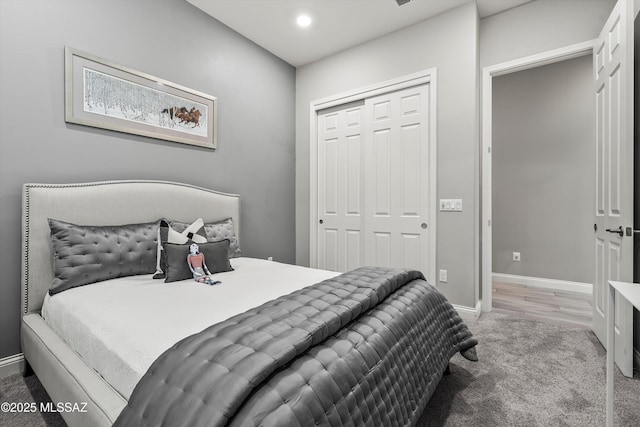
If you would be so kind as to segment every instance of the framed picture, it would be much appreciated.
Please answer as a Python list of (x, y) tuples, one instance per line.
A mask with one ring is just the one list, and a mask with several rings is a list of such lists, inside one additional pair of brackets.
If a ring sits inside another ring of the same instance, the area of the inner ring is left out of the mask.
[(217, 101), (215, 97), (187, 88), (165, 80), (118, 65), (97, 57), (65, 47), (65, 121), (74, 123), (215, 149), (217, 145)]

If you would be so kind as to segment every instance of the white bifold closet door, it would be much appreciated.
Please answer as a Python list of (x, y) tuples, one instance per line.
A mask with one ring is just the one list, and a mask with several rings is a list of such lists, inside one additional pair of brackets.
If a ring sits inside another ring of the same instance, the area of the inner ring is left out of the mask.
[(435, 198), (431, 190), (429, 108), (429, 84), (423, 84), (318, 112), (318, 267), (336, 271), (346, 271), (364, 265), (410, 268), (421, 270), (428, 277), (432, 258), (431, 241), (435, 236), (430, 217)]

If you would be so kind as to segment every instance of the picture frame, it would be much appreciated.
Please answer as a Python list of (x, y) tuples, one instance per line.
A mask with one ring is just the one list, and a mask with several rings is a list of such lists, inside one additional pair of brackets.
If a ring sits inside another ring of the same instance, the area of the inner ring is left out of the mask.
[(217, 99), (212, 96), (106, 60), (65, 46), (65, 118), (66, 122), (203, 147), (213, 149), (217, 149)]

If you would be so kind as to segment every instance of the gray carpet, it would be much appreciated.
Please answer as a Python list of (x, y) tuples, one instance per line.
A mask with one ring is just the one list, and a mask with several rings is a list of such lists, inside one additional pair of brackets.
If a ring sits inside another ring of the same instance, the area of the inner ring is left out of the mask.
[[(469, 362), (458, 354), (451, 361), (451, 375), (444, 376), (419, 421), (419, 427), (439, 426), (604, 426), (606, 398), (606, 353), (596, 337), (591, 331), (490, 313), (467, 324), (479, 341), (477, 348), (479, 362)], [(640, 426), (640, 380), (637, 376), (633, 379), (625, 378), (616, 368), (615, 385), (615, 426)]]
[[(478, 350), (479, 362), (470, 362), (458, 355), (452, 359), (451, 374), (443, 378), (418, 423), (420, 427), (447, 426), (600, 426), (605, 424), (605, 352), (592, 332), (491, 313), (476, 321), (466, 322), (479, 341)], [(640, 378), (626, 379), (618, 371), (615, 380), (615, 426), (640, 426)], [(24, 379), (18, 374), (0, 381), (0, 402), (46, 402), (49, 398), (35, 376)], [(0, 426), (65, 426), (59, 414), (18, 413), (0, 413)]]
[[(42, 402), (46, 405), (50, 398), (35, 375), (24, 378), (22, 375), (18, 374), (0, 380), (0, 403), (9, 402), (7, 403), (16, 404), (20, 403), (29, 405), (35, 403), (38, 408)], [(0, 426), (5, 427), (28, 427), (37, 426), (66, 427), (66, 424), (59, 413), (51, 412), (40, 413), (36, 412), (8, 412), (0, 411)]]

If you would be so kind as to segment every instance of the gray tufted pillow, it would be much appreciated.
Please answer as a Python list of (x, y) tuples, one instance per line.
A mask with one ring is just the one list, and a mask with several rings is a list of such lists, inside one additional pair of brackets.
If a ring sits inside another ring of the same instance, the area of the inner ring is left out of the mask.
[[(230, 241), (229, 250), (229, 258), (240, 257), (241, 252), (237, 238), (236, 239), (232, 218), (228, 218), (224, 220), (211, 223), (205, 223), (205, 229), (206, 237), (208, 242), (216, 242), (228, 239)], [(188, 224), (172, 220), (171, 225), (175, 230), (180, 232), (186, 228)]]
[(111, 226), (86, 226), (69, 223), (49, 218), (53, 250), (54, 278), (49, 293), (52, 295), (72, 288), (119, 277), (153, 273), (156, 268), (158, 226), (159, 222)]

